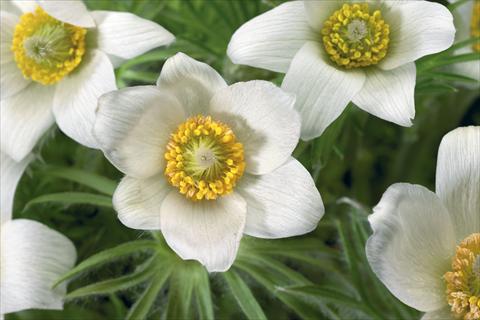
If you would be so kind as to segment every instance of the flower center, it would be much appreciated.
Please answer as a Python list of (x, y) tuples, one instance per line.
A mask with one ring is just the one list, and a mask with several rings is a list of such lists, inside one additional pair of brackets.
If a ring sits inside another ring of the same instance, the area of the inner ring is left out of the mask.
[[(471, 36), (474, 37), (480, 37), (480, 1), (476, 0), (475, 0), (473, 6), (472, 10), (471, 25)], [(472, 46), (474, 51), (479, 52), (480, 52), (480, 41), (476, 41)]]
[(379, 63), (387, 54), (389, 42), (389, 26), (382, 18), (380, 10), (375, 10), (371, 14), (368, 3), (355, 4), (344, 4), (341, 9), (334, 12), (324, 23), (322, 31), (323, 43), (326, 51), (335, 63), (348, 69), (368, 66)]
[(11, 50), (12, 49), (17, 65), (22, 72), (24, 76), (42, 84), (47, 85), (56, 83), (75, 69), (80, 63), (85, 52), (85, 37), (87, 30), (79, 27), (64, 23), (50, 16), (41, 8), (37, 7), (35, 11), (23, 14), (15, 28)]
[(237, 141), (233, 131), (226, 125), (213, 119), (209, 116), (198, 115), (190, 118), (179, 126), (176, 131), (171, 135), (171, 139), (167, 145), (165, 155), (167, 162), (164, 172), (170, 184), (178, 188), (181, 194), (194, 201), (205, 199), (212, 200), (232, 192), (237, 181), (243, 174), (245, 167), (243, 145)]
[(480, 319), (480, 233), (474, 233), (463, 240), (457, 248), (456, 253), (452, 261), (452, 271), (446, 273), (444, 276), (447, 286), (447, 299), (448, 303), (451, 307), (452, 313), (458, 318), (469, 320)]

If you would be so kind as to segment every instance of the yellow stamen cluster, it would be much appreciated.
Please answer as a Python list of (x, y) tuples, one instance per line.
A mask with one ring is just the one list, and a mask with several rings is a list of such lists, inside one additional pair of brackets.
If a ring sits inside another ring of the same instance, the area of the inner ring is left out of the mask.
[(16, 63), (24, 76), (42, 84), (47, 85), (56, 83), (75, 69), (80, 63), (85, 52), (85, 37), (87, 30), (60, 21), (50, 16), (42, 9), (42, 8), (38, 7), (35, 11), (23, 14), (15, 28), (12, 45), (12, 49)]
[(456, 254), (452, 261), (452, 271), (446, 273), (444, 276), (447, 286), (447, 297), (448, 303), (451, 307), (452, 312), (457, 319), (476, 320), (480, 319), (480, 233), (474, 233), (462, 241), (456, 250)]
[[(472, 8), (471, 27), (471, 36), (474, 37), (480, 37), (480, 1), (478, 0), (474, 0), (473, 9)], [(476, 41), (473, 45), (473, 50), (477, 52), (480, 52), (480, 40)]]
[(171, 135), (171, 139), (167, 145), (165, 155), (166, 163), (165, 174), (170, 184), (178, 188), (181, 194), (192, 200), (196, 201), (204, 199), (213, 200), (221, 196), (231, 193), (238, 179), (243, 175), (245, 167), (243, 145), (237, 141), (233, 131), (226, 125), (213, 119), (209, 116), (199, 115), (188, 119), (177, 128), (176, 132)]
[(387, 54), (389, 42), (389, 26), (382, 18), (380, 10), (376, 10), (371, 13), (370, 12), (368, 3), (357, 3), (353, 4), (345, 4), (338, 10), (333, 13), (324, 23), (322, 31), (323, 43), (326, 51), (330, 57), (335, 63), (348, 69), (353, 68), (364, 67), (376, 64), (382, 60)]

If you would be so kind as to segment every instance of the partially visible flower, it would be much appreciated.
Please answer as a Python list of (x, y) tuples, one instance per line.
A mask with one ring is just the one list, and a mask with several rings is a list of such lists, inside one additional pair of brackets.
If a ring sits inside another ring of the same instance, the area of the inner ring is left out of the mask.
[(404, 303), (426, 313), (423, 319), (455, 319), (476, 320), (480, 319), (480, 127), (459, 128), (447, 134), (443, 139), (439, 149), (436, 177), (436, 194), (421, 186), (402, 183), (392, 185), (385, 193), (369, 219), (374, 232), (367, 242), (367, 257), (373, 270), (391, 292)]
[[(475, 37), (480, 38), (480, 0), (470, 0), (460, 5), (453, 11), (455, 25), (457, 30), (455, 42), (460, 42)], [(468, 45), (455, 51), (455, 54), (462, 54), (475, 53), (479, 55), (478, 60), (459, 63), (457, 63), (451, 66), (452, 72), (458, 74), (477, 80), (477, 83), (473, 83), (470, 87), (478, 88), (480, 84), (480, 40), (478, 40), (470, 45)], [(448, 0), (453, 3), (456, 1)]]
[(56, 121), (61, 130), (71, 138), (88, 147), (96, 147), (92, 132), (94, 113), (98, 97), (102, 94), (116, 89), (114, 70), (114, 65), (139, 55), (153, 48), (171, 43), (174, 39), (173, 35), (157, 24), (129, 13), (121, 12), (95, 11), (89, 12), (81, 1), (67, 0), (63, 1), (41, 0), (37, 1), (2, 1), (1, 20), (1, 61), (0, 76), (1, 98), (1, 150), (17, 161), (22, 160), (32, 149), (40, 137)]
[(241, 82), (229, 86), (213, 68), (180, 53), (166, 61), (156, 86), (145, 86), (128, 88), (106, 94), (100, 98), (94, 132), (105, 155), (117, 168), (126, 174), (114, 194), (113, 203), (123, 224), (134, 229), (161, 230), (168, 244), (181, 258), (198, 260), (210, 271), (225, 271), (233, 264), (243, 233), (262, 238), (279, 238), (304, 234), (314, 229), (324, 212), (322, 200), (309, 173), (291, 154), (298, 142), (300, 130), (300, 119), (293, 107), (295, 99), (271, 83), (264, 81)]
[(302, 118), (302, 139), (306, 140), (318, 137), (343, 111), (350, 101), (367, 112), (388, 121), (404, 126), (410, 126), (415, 114), (414, 101), (414, 90), (416, 78), (415, 60), (426, 55), (442, 51), (450, 47), (453, 42), (455, 30), (451, 13), (443, 5), (426, 1), (404, 1), (400, 0), (382, 1), (312, 1), (305, 0), (285, 3), (247, 22), (236, 31), (228, 45), (228, 55), (233, 62), (285, 73), (282, 89), (295, 94), (297, 98), (296, 106)]
[(22, 162), (16, 162), (2, 152), (0, 162), (1, 167), (0, 204), (1, 210), (0, 233), (0, 315), (27, 309), (63, 309), (63, 301), (66, 291), (66, 283), (52, 290), (53, 283), (62, 275), (72, 268), (76, 259), (76, 251), (71, 241), (61, 234), (36, 221), (24, 219), (18, 219), (12, 220), (12, 208), (14, 195), (17, 184), (31, 158), (27, 156)]

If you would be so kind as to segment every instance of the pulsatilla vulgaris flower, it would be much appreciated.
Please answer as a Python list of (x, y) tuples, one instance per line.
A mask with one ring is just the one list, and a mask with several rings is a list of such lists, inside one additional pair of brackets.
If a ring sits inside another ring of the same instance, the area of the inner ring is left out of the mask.
[(65, 283), (52, 290), (53, 283), (62, 275), (72, 268), (76, 259), (76, 250), (70, 240), (61, 234), (36, 221), (24, 219), (12, 219), (12, 205), (16, 186), (25, 168), (32, 158), (28, 156), (20, 162), (15, 162), (5, 154), (1, 153), (1, 187), (1, 191), (0, 252), (0, 315), (27, 309), (62, 309), (66, 288)]
[(233, 263), (243, 233), (261, 238), (278, 238), (303, 234), (314, 229), (324, 212), (321, 198), (308, 171), (290, 155), (299, 140), (300, 122), (298, 114), (293, 108), (294, 98), (269, 82), (253, 81), (228, 85), (214, 69), (183, 54), (179, 53), (165, 62), (156, 86), (145, 86), (128, 88), (106, 94), (100, 98), (94, 132), (105, 155), (119, 169), (126, 174), (114, 194), (113, 203), (123, 224), (134, 229), (161, 230), (169, 246), (182, 258), (199, 260), (210, 271), (225, 271)]
[[(478, 39), (474, 42), (471, 45), (460, 48), (454, 53), (459, 54), (477, 53), (480, 57), (480, 35), (480, 1), (476, 0), (470, 0), (458, 6), (453, 12), (455, 25), (457, 29), (456, 38), (456, 42), (467, 40), (473, 37)], [(451, 66), (452, 72), (477, 80), (477, 82), (470, 85), (469, 86), (476, 89), (480, 84), (480, 61), (476, 60), (472, 61), (458, 63)], [(453, 3), (457, 1), (449, 0)]]
[(42, 1), (2, 1), (1, 22), (1, 129), (1, 150), (17, 161), (23, 159), (32, 149), (40, 137), (55, 121), (63, 132), (80, 143), (89, 147), (96, 147), (92, 132), (97, 99), (102, 94), (116, 89), (114, 71), (114, 65), (143, 53), (155, 47), (171, 43), (174, 37), (159, 25), (129, 13), (119, 12), (97, 11), (88, 12), (82, 1), (60, 1), (44, 0)]
[(376, 116), (403, 126), (410, 126), (415, 113), (414, 104), (414, 89), (416, 77), (415, 60), (423, 56), (441, 51), (451, 46), (455, 32), (451, 13), (440, 4), (424, 1), (297, 1), (285, 3), (249, 21), (235, 32), (228, 47), (228, 54), (233, 62), (286, 73), (282, 86), (285, 90), (296, 94), (297, 99), (296, 106), (302, 117), (302, 139), (306, 140), (319, 136), (343, 111), (347, 105), (351, 101), (364, 110)]
[(394, 184), (387, 190), (369, 218), (374, 233), (367, 242), (367, 256), (373, 270), (391, 292), (404, 303), (426, 313), (423, 319), (456, 319), (475, 320), (480, 319), (480, 127), (457, 128), (444, 137), (439, 149), (436, 177), (436, 194), (419, 185), (403, 184)]

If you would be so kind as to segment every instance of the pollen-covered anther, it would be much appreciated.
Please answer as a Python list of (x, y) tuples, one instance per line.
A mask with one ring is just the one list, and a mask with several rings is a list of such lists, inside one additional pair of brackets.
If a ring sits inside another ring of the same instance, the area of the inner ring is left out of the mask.
[(19, 68), (25, 77), (31, 79), (44, 85), (54, 84), (70, 73), (81, 63), (85, 50), (85, 36), (88, 30), (78, 27), (60, 21), (50, 16), (41, 8), (37, 7), (35, 11), (23, 14), (15, 28), (12, 44), (11, 48), (14, 54), (14, 58)]
[(345, 4), (338, 10), (333, 13), (324, 23), (322, 31), (322, 38), (325, 49), (331, 60), (337, 64), (348, 69), (352, 68), (365, 67), (379, 63), (387, 54), (389, 43), (389, 26), (383, 19), (380, 10), (375, 10), (371, 14), (368, 3), (356, 3), (354, 4)]
[[(471, 22), (471, 37), (474, 38), (480, 38), (480, 1), (478, 0), (474, 0), (472, 11)], [(472, 46), (474, 51), (479, 52), (480, 52), (480, 40), (478, 39), (476, 40)]]
[(165, 158), (167, 162), (165, 170), (165, 175), (170, 184), (178, 188), (180, 193), (192, 200), (196, 201), (204, 199), (213, 200), (232, 192), (239, 178), (243, 175), (245, 167), (243, 145), (238, 142), (232, 130), (225, 124), (214, 120), (209, 116), (199, 115), (188, 119), (178, 126), (177, 130), (172, 134), (169, 142), (166, 147)]
[(480, 320), (480, 233), (474, 233), (463, 240), (456, 250), (456, 253), (452, 261), (452, 271), (446, 273), (444, 277), (447, 287), (447, 300), (453, 314), (457, 319), (472, 320)]

